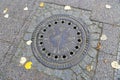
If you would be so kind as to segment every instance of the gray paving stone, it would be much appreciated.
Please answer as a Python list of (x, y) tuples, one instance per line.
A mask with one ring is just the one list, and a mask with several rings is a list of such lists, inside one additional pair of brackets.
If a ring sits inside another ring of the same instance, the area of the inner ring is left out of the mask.
[(88, 53), (90, 57), (95, 58), (97, 56), (97, 52), (96, 49), (92, 48), (89, 48), (89, 49)]
[(12, 46), (8, 43), (2, 42), (0, 40), (0, 64), (3, 58), (4, 60), (5, 55), (8, 51), (10, 46)]
[[(92, 18), (94, 20), (103, 22), (113, 24), (120, 24), (119, 20), (120, 20), (119, 14), (120, 16), (119, 8), (120, 10), (119, 1), (120, 0), (100, 0), (102, 1), (96, 0), (94, 3), (93, 11)], [(109, 9), (108, 10), (105, 6), (106, 4), (111, 5), (111, 8)]]
[(70, 80), (77, 80), (77, 75), (73, 74), (72, 77), (72, 79)]
[(94, 59), (89, 56), (87, 54), (83, 60), (86, 62), (84, 63), (90, 64), (91, 64), (91, 63), (93, 60)]
[[(100, 51), (98, 59), (98, 63), (96, 73), (93, 80), (97, 80), (95, 79), (100, 80), (102, 79), (103, 80), (113, 80), (114, 76), (113, 78), (114, 72), (114, 70), (111, 66), (111, 62), (116, 60), (116, 56), (114, 56), (101, 52)], [(105, 64), (104, 61), (106, 58), (107, 62)]]
[(51, 75), (55, 75), (57, 77), (61, 78), (63, 75), (63, 70), (54, 70), (53, 74)]
[(60, 77), (64, 80), (71, 80), (72, 78), (73, 72), (70, 70), (64, 70), (63, 73), (64, 74)]
[(85, 61), (81, 61), (79, 64), (81, 68), (85, 70), (87, 65), (88, 65)]
[(44, 0), (42, 1), (53, 3), (64, 5), (70, 5), (75, 7), (84, 8), (82, 9), (92, 10), (92, 8), (94, 4), (94, 0), (88, 1), (90, 0), (72, 0), (74, 1), (68, 0), (48, 0), (50, 1), (46, 0)]
[(32, 34), (33, 33), (25, 33), (24, 38), (24, 40), (31, 40)]
[(83, 72), (84, 73), (79, 74), (82, 76), (80, 77), (84, 79), (82, 80), (91, 80), (91, 79), (88, 75)]
[[(29, 11), (25, 11), (22, 9), (26, 6), (24, 5), (28, 3), (28, 6), (31, 6), (33, 2), (34, 1), (29, 0), (28, 2), (27, 0), (23, 1), (15, 0), (11, 1), (7, 0), (8, 1), (2, 1), (0, 7), (1, 12), (7, 7), (8, 8), (8, 12), (7, 13), (9, 14), (9, 18), (7, 19), (3, 17), (4, 15), (2, 12), (0, 18), (1, 18), (0, 21), (0, 26), (1, 24), (0, 31), (0, 39), (1, 39), (12, 42), (13, 40), (19, 32), (21, 28), (22, 28), (26, 18), (29, 16)], [(7, 31), (7, 35), (6, 33)]]
[[(21, 66), (18, 66), (14, 64), (10, 64), (12, 65), (8, 65), (10, 66), (6, 68), (7, 73), (6, 74), (5, 80), (10, 80), (8, 79), (17, 80), (41, 80), (39, 79), (44, 80), (60, 80), (60, 79), (53, 76), (50, 76), (42, 72), (37, 71), (36, 69), (26, 70)], [(12, 74), (11, 75), (11, 73), (12, 73)]]
[(92, 47), (96, 48), (98, 43), (97, 39), (96, 41), (91, 41), (90, 43), (91, 47)]
[(82, 75), (78, 75), (77, 78), (77, 80), (85, 80), (80, 76)]
[(81, 69), (79, 65), (77, 65), (71, 68), (77, 75), (81, 73), (82, 70)]
[(93, 32), (90, 36), (91, 40), (99, 40), (100, 36), (100, 34), (94, 33)]
[(101, 29), (97, 26), (99, 25), (94, 24), (89, 26), (88, 27), (89, 31), (92, 33), (99, 33), (100, 34), (101, 33)]
[(118, 44), (119, 38), (120, 28), (110, 25), (106, 24), (104, 24), (103, 29), (103, 33), (101, 34), (105, 34), (107, 36), (107, 40), (103, 41), (101, 41), (101, 45), (102, 45), (101, 51), (103, 51), (110, 54), (116, 55), (117, 51)]

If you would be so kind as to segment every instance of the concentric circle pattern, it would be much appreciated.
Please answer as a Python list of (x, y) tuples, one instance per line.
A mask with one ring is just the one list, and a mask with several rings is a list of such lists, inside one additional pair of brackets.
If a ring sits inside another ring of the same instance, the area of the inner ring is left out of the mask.
[(75, 65), (81, 61), (87, 53), (89, 42), (89, 33), (84, 23), (80, 20), (75, 19), (75, 18), (68, 15), (62, 15), (58, 14), (60, 15), (54, 15), (46, 19), (39, 24), (34, 31), (32, 36), (32, 40), (33, 42), (31, 47), (34, 55), (39, 62), (46, 66), (50, 68), (60, 69), (64, 69), (69, 68)]

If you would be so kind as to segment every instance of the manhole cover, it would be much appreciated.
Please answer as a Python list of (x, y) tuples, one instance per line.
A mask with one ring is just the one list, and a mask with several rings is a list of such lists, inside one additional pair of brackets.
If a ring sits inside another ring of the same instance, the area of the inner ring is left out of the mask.
[(89, 41), (88, 30), (87, 30), (85, 25), (79, 19), (79, 21), (73, 17), (72, 17), (68, 15), (54, 15), (46, 19), (38, 25), (33, 33), (32, 38), (33, 43), (32, 44), (32, 50), (34, 55), (37, 59), (39, 62), (48, 67), (58, 69), (62, 69), (69, 68), (75, 65), (81, 61), (83, 59), (87, 52)]

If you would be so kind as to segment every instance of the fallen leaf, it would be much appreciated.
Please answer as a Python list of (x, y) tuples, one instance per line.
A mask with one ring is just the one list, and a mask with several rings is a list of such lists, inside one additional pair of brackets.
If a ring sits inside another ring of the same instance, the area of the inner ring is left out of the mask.
[(71, 10), (71, 6), (68, 6), (68, 5), (64, 7), (64, 10)]
[(104, 6), (109, 9), (111, 8), (111, 5), (107, 4)]
[(3, 12), (4, 14), (7, 13), (8, 9), (9, 8), (5, 8)]
[(21, 63), (22, 65), (28, 60), (24, 57), (21, 57), (20, 61), (20, 65)]
[(107, 59), (104, 59), (103, 62), (106, 63), (107, 63)]
[(102, 40), (107, 40), (107, 36), (103, 34), (100, 38)]
[(29, 9), (28, 8), (27, 5), (24, 9), (25, 11)]
[(90, 72), (93, 68), (93, 66), (91, 65), (87, 65), (86, 68), (86, 70)]
[(101, 49), (101, 44), (102, 43), (98, 42), (96, 49), (99, 50)]
[(26, 62), (24, 67), (26, 67), (24, 68), (28, 70), (32, 68), (32, 63), (33, 62), (30, 61)]
[(32, 41), (30, 40), (26, 42), (27, 45), (31, 45)]
[(9, 17), (9, 14), (5, 14), (4, 17), (7, 18)]
[(44, 2), (40, 2), (39, 6), (42, 7), (46, 6), (45, 5)]
[(119, 69), (120, 69), (120, 66), (117, 61), (113, 61), (111, 64), (112, 68)]

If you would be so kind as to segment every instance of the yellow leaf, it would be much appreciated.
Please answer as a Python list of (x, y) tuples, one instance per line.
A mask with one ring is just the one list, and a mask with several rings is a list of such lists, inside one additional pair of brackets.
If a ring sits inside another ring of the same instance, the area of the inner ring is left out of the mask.
[(40, 5), (38, 6), (43, 7), (45, 6), (44, 2), (40, 2)]
[(24, 67), (26, 67), (24, 68), (28, 70), (32, 68), (32, 63), (33, 62), (30, 61), (26, 62), (26, 63)]
[(93, 68), (93, 66), (91, 65), (87, 65), (86, 68), (86, 70), (90, 72)]
[(5, 8), (3, 12), (4, 14), (7, 13), (8, 9), (9, 8)]

